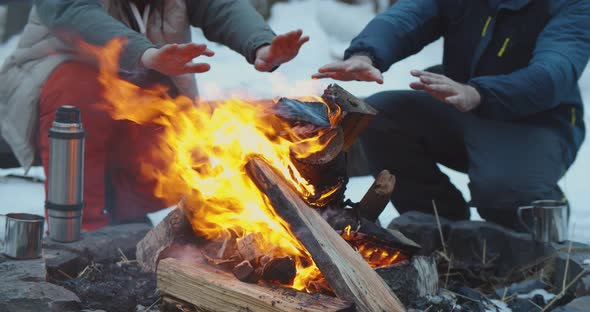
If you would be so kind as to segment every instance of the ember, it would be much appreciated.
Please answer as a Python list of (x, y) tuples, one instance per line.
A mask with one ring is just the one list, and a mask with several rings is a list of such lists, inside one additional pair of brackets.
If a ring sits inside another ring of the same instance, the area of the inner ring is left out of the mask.
[(349, 243), (349, 245), (359, 252), (371, 267), (376, 268), (387, 266), (407, 261), (407, 257), (401, 253), (401, 251), (391, 247), (388, 244), (368, 235), (361, 233), (352, 231), (352, 226), (348, 225), (341, 234), (342, 238)]

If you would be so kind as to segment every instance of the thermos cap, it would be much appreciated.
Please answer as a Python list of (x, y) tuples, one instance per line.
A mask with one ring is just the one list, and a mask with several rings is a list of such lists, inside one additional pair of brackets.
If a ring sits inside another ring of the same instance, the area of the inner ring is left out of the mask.
[(55, 116), (55, 122), (69, 124), (79, 123), (81, 122), (80, 111), (78, 107), (66, 105), (64, 105), (59, 107), (56, 111)]

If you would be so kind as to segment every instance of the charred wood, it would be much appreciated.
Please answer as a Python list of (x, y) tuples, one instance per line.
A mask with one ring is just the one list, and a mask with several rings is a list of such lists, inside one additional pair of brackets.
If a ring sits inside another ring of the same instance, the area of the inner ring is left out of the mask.
[(263, 159), (250, 159), (246, 166), (248, 174), (262, 192), (266, 194), (278, 214), (291, 226), (296, 236), (305, 247), (337, 296), (343, 298), (354, 300), (358, 311), (406, 311), (392, 291), (359, 254), (354, 251), (322, 218), (318, 212), (307, 204), (284, 178), (277, 173)]
[(379, 174), (365, 195), (364, 195), (359, 204), (360, 215), (365, 218), (373, 222), (376, 222), (379, 216), (383, 211), (391, 199), (391, 195), (394, 189), (396, 180), (394, 175), (392, 175), (388, 170), (382, 170)]

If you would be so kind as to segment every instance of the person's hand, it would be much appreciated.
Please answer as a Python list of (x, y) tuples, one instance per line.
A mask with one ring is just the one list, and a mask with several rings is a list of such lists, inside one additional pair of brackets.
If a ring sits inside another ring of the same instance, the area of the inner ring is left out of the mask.
[(330, 78), (343, 81), (348, 81), (355, 80), (371, 82), (383, 83), (383, 77), (380, 71), (374, 67), (370, 58), (364, 55), (354, 55), (345, 61), (343, 61), (334, 63), (321, 67), (316, 74), (312, 75), (312, 79)]
[(470, 85), (459, 83), (443, 75), (417, 70), (412, 70), (411, 72), (412, 76), (419, 78), (419, 81), (411, 83), (410, 87), (415, 90), (423, 90), (439, 100), (452, 105), (460, 111), (463, 112), (471, 111), (480, 105), (481, 101), (481, 97), (478, 91)]
[(273, 39), (270, 45), (263, 46), (257, 49), (255, 61), (255, 68), (260, 71), (269, 71), (276, 67), (293, 59), (298, 53), (302, 45), (306, 43), (310, 38), (306, 36), (302, 36), (302, 30), (298, 30), (290, 32), (278, 36)]
[(141, 57), (141, 62), (146, 68), (154, 70), (169, 76), (174, 76), (191, 73), (201, 73), (206, 72), (210, 69), (210, 65), (205, 63), (192, 63), (193, 59), (202, 55), (210, 57), (214, 55), (213, 51), (209, 50), (205, 44), (185, 43), (187, 44), (169, 44), (165, 45), (160, 48), (150, 48), (145, 51)]

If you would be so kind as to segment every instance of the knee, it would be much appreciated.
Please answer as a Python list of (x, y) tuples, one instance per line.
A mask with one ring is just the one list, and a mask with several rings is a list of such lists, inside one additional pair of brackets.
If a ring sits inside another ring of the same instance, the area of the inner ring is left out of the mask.
[(366, 98), (366, 102), (381, 113), (384, 113), (392, 116), (396, 115), (401, 111), (406, 111), (411, 109), (413, 103), (419, 102), (423, 95), (422, 96), (421, 92), (404, 90), (402, 91), (386, 91), (377, 93)]
[(50, 127), (53, 120), (55, 112), (60, 105), (71, 105), (76, 106), (80, 109), (83, 125), (87, 133), (88, 141), (94, 141), (102, 143), (111, 131), (115, 121), (109, 115), (101, 106), (104, 101), (102, 94), (103, 89), (98, 79), (98, 70), (94, 67), (87, 64), (76, 62), (67, 62), (58, 66), (48, 78), (43, 87), (40, 99), (40, 131), (45, 132)]

